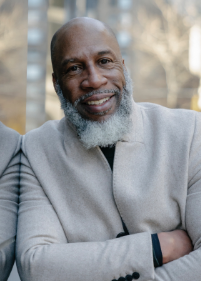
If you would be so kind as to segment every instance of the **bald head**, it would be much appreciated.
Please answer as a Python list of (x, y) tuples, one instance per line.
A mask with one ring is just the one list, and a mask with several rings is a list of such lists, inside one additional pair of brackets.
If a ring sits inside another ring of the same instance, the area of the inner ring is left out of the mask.
[[(53, 37), (51, 46), (52, 52), (53, 75), (52, 75), (55, 91), (58, 92), (58, 84), (60, 87), (64, 98), (69, 101), (72, 105), (76, 105), (76, 110), (85, 118), (90, 120), (102, 122), (108, 119), (116, 111), (119, 106), (123, 89), (125, 85), (124, 64), (118, 43), (112, 30), (100, 21), (89, 18), (75, 18), (60, 28)], [(101, 102), (97, 106), (84, 101), (87, 98)], [(91, 96), (91, 93), (98, 96)]]
[[(69, 40), (73, 37), (77, 36), (77, 40), (81, 39), (79, 35), (83, 35), (85, 33), (91, 34), (96, 33), (104, 33), (113, 41), (116, 46), (119, 53), (120, 55), (120, 49), (115, 35), (113, 31), (109, 26), (102, 22), (95, 19), (84, 17), (78, 17), (80, 18), (75, 18), (69, 21), (60, 28), (54, 35), (51, 42), (51, 57), (53, 69), (55, 72), (57, 61), (57, 52), (59, 52), (60, 46), (62, 43), (64, 38), (68, 36)], [(69, 43), (70, 45), (70, 40)]]

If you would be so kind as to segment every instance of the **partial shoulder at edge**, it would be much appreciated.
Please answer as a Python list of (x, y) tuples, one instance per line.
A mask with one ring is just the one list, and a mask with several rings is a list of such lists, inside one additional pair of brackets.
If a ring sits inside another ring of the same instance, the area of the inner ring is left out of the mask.
[(137, 103), (141, 110), (153, 112), (151, 113), (155, 114), (153, 113), (164, 115), (175, 116), (183, 118), (188, 118), (190, 117), (195, 120), (196, 116), (200, 114), (200, 113), (197, 112), (192, 110), (186, 109), (182, 109), (178, 108), (174, 109), (168, 108), (157, 104), (149, 103)]
[(23, 136), (23, 142), (22, 147), (24, 151), (25, 146), (36, 147), (34, 146), (40, 145), (44, 145), (48, 146), (49, 144), (52, 145), (59, 141), (59, 139), (63, 138), (65, 122), (65, 118), (60, 119), (62, 120), (51, 120), (46, 122), (41, 126), (38, 128), (32, 130), (27, 133)]
[(178, 136), (180, 134), (185, 135), (185, 134), (193, 136), (193, 135), (195, 128), (197, 122), (195, 121), (200, 119), (201, 113), (196, 112), (196, 111), (184, 109), (172, 109), (155, 104), (147, 103), (139, 103), (138, 105), (140, 108), (145, 120), (146, 119), (148, 120), (153, 124), (161, 128), (169, 133), (172, 132), (172, 133), (176, 132)]
[(0, 123), (0, 146), (10, 147), (11, 150), (11, 147), (16, 147), (18, 143), (20, 138), (21, 138), (20, 134), (16, 131), (6, 126), (1, 122)]

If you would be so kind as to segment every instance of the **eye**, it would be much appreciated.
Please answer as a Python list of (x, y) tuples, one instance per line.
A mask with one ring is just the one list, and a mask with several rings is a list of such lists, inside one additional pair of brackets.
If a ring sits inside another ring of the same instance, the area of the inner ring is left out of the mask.
[(81, 66), (79, 65), (73, 65), (67, 69), (66, 72), (67, 73), (72, 75), (73, 74), (78, 74), (80, 72), (81, 68)]
[(108, 59), (101, 59), (100, 63), (101, 61), (101, 64), (106, 64), (110, 62), (110, 60)]
[(71, 71), (77, 71), (78, 70), (78, 66), (73, 66), (68, 70)]

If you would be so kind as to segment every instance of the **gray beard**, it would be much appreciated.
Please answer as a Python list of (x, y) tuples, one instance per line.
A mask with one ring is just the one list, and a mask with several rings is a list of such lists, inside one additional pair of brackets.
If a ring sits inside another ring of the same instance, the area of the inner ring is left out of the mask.
[(125, 69), (124, 73), (126, 84), (123, 88), (121, 101), (117, 109), (114, 114), (105, 121), (101, 122), (88, 120), (83, 118), (76, 109), (76, 105), (82, 100), (87, 97), (91, 96), (96, 93), (109, 92), (115, 92), (117, 96), (121, 93), (117, 90), (93, 91), (85, 95), (75, 102), (74, 105), (64, 98), (60, 85), (57, 82), (56, 87), (56, 91), (61, 103), (61, 109), (63, 109), (64, 113), (68, 120), (75, 128), (79, 139), (85, 148), (88, 149), (98, 146), (105, 147), (112, 146), (123, 139), (123, 136), (129, 132), (131, 125), (132, 101), (132, 81), (127, 71)]

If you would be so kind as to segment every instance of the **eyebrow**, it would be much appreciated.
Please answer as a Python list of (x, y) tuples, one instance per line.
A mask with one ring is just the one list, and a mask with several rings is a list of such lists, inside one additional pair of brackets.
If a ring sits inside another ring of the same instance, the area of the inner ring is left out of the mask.
[(62, 62), (61, 66), (63, 67), (64, 66), (70, 62), (75, 62), (79, 60), (79, 59), (75, 57), (75, 58), (66, 59)]
[(112, 51), (110, 50), (106, 50), (98, 52), (98, 55), (102, 55), (109, 54), (114, 55)]

